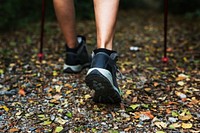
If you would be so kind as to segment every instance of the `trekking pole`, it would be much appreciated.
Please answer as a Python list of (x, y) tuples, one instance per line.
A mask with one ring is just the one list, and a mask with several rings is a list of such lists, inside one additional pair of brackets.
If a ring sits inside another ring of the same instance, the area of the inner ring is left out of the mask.
[(164, 57), (162, 59), (163, 62), (166, 63), (170, 60), (169, 59), (167, 56), (167, 29), (168, 15), (168, 0), (164, 0)]
[(41, 22), (41, 26), (40, 41), (40, 47), (38, 57), (40, 62), (41, 62), (44, 56), (43, 51), (43, 44), (44, 32), (44, 28), (45, 14), (45, 0), (42, 0), (42, 9)]

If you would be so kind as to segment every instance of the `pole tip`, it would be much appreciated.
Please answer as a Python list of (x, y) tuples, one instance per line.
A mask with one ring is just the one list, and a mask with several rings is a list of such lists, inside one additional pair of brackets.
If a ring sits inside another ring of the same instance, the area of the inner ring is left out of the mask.
[(39, 53), (38, 56), (39, 61), (41, 62), (44, 56), (44, 54), (43, 53)]
[(169, 59), (168, 57), (163, 57), (162, 60), (163, 63), (168, 63)]

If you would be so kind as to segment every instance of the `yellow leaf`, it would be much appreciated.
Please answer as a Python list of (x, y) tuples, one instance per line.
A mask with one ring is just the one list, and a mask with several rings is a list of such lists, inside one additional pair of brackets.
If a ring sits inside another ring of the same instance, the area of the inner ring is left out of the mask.
[(0, 110), (2, 107), (7, 113), (9, 110), (9, 108), (7, 106), (3, 105), (4, 106), (0, 106)]
[(70, 90), (66, 91), (66, 94), (68, 94), (72, 92), (73, 91)]
[(62, 131), (63, 129), (63, 127), (62, 126), (58, 126), (57, 128), (56, 126), (55, 133), (58, 133)]
[(79, 103), (83, 105), (85, 104), (84, 100), (82, 99), (80, 99)]
[(185, 79), (189, 77), (190, 76), (188, 76), (184, 74), (179, 74), (177, 78), (176, 77), (176, 81), (180, 81)]
[(156, 133), (166, 133), (163, 131), (156, 131)]
[(58, 113), (62, 113), (63, 111), (63, 109), (59, 109), (58, 112)]
[(92, 97), (88, 94), (83, 97), (86, 99), (88, 99)]
[(59, 74), (55, 71), (53, 71), (53, 76), (57, 76)]
[(133, 104), (129, 106), (132, 107), (130, 108), (134, 110), (141, 105), (137, 104)]
[(49, 125), (53, 122), (49, 121), (45, 121), (44, 120), (43, 125)]
[(127, 90), (126, 93), (126, 95), (128, 95), (132, 94), (132, 90)]
[(181, 114), (179, 117), (180, 120), (190, 120), (192, 117), (192, 115), (190, 114), (186, 115), (183, 116)]
[(149, 59), (148, 56), (147, 58), (146, 56), (145, 59), (148, 63)]
[(147, 92), (151, 91), (151, 88), (145, 88), (144, 90)]
[(192, 128), (192, 123), (182, 123), (182, 128), (187, 129)]
[(0, 74), (3, 74), (4, 72), (4, 70), (2, 69), (0, 69)]

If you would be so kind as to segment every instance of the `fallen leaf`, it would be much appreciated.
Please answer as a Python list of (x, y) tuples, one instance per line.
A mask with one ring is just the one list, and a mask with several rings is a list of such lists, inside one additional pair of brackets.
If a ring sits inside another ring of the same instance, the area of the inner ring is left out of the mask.
[(63, 87), (59, 85), (55, 85), (56, 92), (60, 93), (62, 88)]
[(164, 129), (167, 128), (167, 123), (163, 122), (161, 122), (157, 121), (159, 122), (154, 122), (154, 123), (157, 127), (161, 129), (164, 128)]
[(179, 85), (182, 86), (186, 85), (185, 84), (185, 82), (181, 81), (180, 81), (176, 83)]
[(182, 123), (181, 127), (182, 125), (182, 128), (187, 129), (192, 128), (192, 123)]
[(19, 132), (18, 131), (20, 130), (17, 128), (11, 128), (10, 130), (9, 128), (9, 133)]
[(58, 99), (62, 98), (62, 96), (58, 94), (57, 94), (52, 97), (56, 100), (60, 100)]
[(170, 101), (166, 103), (168, 104), (166, 105), (173, 105), (171, 104), (179, 105), (177, 104), (179, 103)]
[(180, 81), (185, 79), (189, 77), (190, 76), (188, 76), (184, 74), (179, 74), (177, 78), (176, 77), (176, 81)]
[(145, 88), (144, 90), (147, 92), (151, 91), (151, 88)]
[(142, 121), (150, 120), (151, 118), (148, 116), (144, 114), (140, 114), (140, 118), (138, 118)]
[(184, 109), (180, 112), (183, 112), (179, 115), (183, 116), (186, 115), (191, 114), (189, 110), (185, 108), (186, 109)]
[(125, 94), (128, 95), (132, 94), (133, 93), (132, 90), (127, 90)]
[(45, 121), (44, 120), (43, 125), (50, 125), (52, 122), (48, 120), (49, 121)]
[(141, 104), (141, 106), (145, 108), (149, 108), (149, 105), (147, 104)]
[(59, 74), (55, 71), (53, 71), (53, 76), (57, 76)]
[(67, 121), (61, 118), (62, 117), (57, 117), (55, 121), (62, 125), (64, 125)]
[(183, 115), (185, 116), (179, 115), (178, 119), (179, 118), (180, 120), (187, 121), (185, 120), (190, 120), (192, 117), (192, 115), (190, 114), (186, 115)]
[(73, 91), (69, 90), (65, 92), (67, 93), (65, 94), (69, 94)]
[(173, 117), (175, 117), (179, 116), (179, 113), (177, 111), (173, 111), (171, 112)]
[(63, 86), (69, 88), (70, 89), (74, 88), (68, 83), (67, 83)]
[(158, 82), (154, 82), (154, 86), (156, 87), (160, 84)]
[(174, 123), (168, 126), (170, 127), (168, 128), (173, 129), (181, 127), (181, 124), (180, 123)]
[(138, 99), (137, 97), (133, 97), (132, 99), (132, 103), (136, 103)]
[(182, 99), (186, 98), (187, 96), (181, 92), (175, 91), (175, 94)]
[(39, 115), (38, 116), (40, 120), (45, 120), (46, 118), (47, 117), (43, 114), (41, 114)]
[(167, 52), (172, 52), (173, 50), (173, 48), (169, 47), (168, 49), (167, 47)]
[(23, 90), (25, 89), (19, 89), (18, 94), (24, 96), (26, 95), (25, 91)]
[(172, 113), (171, 112), (171, 111), (168, 107), (166, 110), (167, 115), (168, 114)]
[(151, 113), (150, 111), (145, 111), (147, 112), (140, 112), (143, 114), (147, 116), (151, 119), (155, 118), (154, 117)]
[(86, 99), (92, 98), (91, 97), (91, 95), (87, 94), (83, 97)]
[(58, 126), (57, 128), (56, 126), (55, 133), (58, 133), (62, 131), (63, 129), (63, 127), (62, 126)]
[(58, 113), (62, 113), (64, 110), (62, 108), (58, 110)]
[(130, 108), (134, 110), (141, 105), (137, 104), (133, 104), (129, 106), (131, 107)]
[(69, 112), (67, 114), (66, 112), (66, 116), (69, 118), (72, 118), (72, 114), (73, 113)]
[(22, 114), (22, 111), (18, 111), (18, 112), (14, 115), (19, 116)]
[(56, 99), (51, 99), (49, 102), (51, 103), (58, 104), (60, 102)]
[(166, 133), (163, 131), (156, 131), (156, 133)]
[(0, 74), (3, 74), (4, 72), (4, 70), (2, 69), (0, 69)]
[(134, 118), (136, 119), (140, 118), (140, 112), (134, 112)]
[(7, 106), (3, 105), (4, 106), (0, 106), (0, 110), (2, 107), (7, 113), (9, 110), (9, 108)]

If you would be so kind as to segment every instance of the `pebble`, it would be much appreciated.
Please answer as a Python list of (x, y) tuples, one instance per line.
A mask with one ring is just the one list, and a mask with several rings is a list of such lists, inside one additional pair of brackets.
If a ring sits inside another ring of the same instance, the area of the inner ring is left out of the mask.
[(179, 118), (169, 117), (168, 119), (171, 123), (175, 123), (178, 119)]
[(140, 118), (139, 118), (141, 121), (150, 120), (150, 117), (147, 116), (143, 114), (140, 114)]
[(130, 51), (139, 51), (140, 49), (140, 48), (136, 46), (132, 46), (128, 49), (130, 49)]

